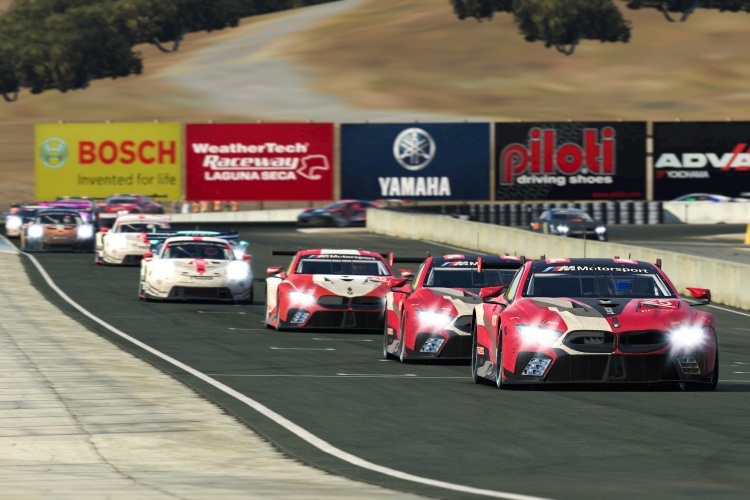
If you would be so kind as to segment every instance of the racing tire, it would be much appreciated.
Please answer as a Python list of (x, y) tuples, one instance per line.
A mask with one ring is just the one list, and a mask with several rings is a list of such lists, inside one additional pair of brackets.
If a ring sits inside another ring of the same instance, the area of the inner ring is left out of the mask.
[(387, 350), (388, 344), (388, 336), (387, 332), (388, 328), (387, 319), (384, 323), (383, 338), (383, 359), (390, 360), (394, 360), (398, 358)]
[(404, 313), (402, 317), (400, 330), (401, 332), (401, 337), (398, 358), (401, 363), (407, 363), (411, 360), (406, 359), (406, 350), (404, 337), (405, 335), (405, 330), (404, 328), (405, 324), (405, 320), (406, 314)]
[(472, 380), (477, 384), (483, 384), (485, 380), (484, 378), (478, 375), (478, 364), (477, 341), (477, 334), (476, 323), (473, 328), (472, 337), (472, 343), (471, 347), (472, 351), (471, 360), (471, 370)]
[(503, 380), (502, 369), (502, 350), (499, 344), (495, 349), (497, 363), (495, 379), (495, 383), (498, 389), (502, 389), (507, 388)]
[(143, 283), (139, 281), (138, 298), (143, 301), (147, 302), (150, 300), (147, 295), (143, 290)]

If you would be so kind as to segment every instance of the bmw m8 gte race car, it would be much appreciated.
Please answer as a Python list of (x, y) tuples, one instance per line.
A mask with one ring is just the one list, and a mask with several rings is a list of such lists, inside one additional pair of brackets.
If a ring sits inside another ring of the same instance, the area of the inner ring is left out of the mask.
[(361, 250), (310, 249), (297, 251), (272, 251), (272, 255), (294, 255), (289, 266), (272, 266), (267, 269), (266, 287), (266, 324), (269, 328), (286, 329), (321, 328), (330, 329), (382, 329), (386, 293), (394, 286), (399, 286), (408, 281), (406, 277), (396, 277), (382, 254)]
[(472, 374), (475, 381), (490, 379), (500, 387), (511, 384), (590, 383), (671, 383), (685, 389), (715, 389), (719, 374), (717, 335), (714, 315), (694, 308), (710, 302), (710, 290), (698, 288), (688, 288), (692, 296), (702, 302), (694, 304), (682, 299), (659, 265), (635, 260), (574, 258), (533, 261), (525, 264), (503, 296), (475, 307), (472, 355)]
[[(525, 260), (521, 257), (511, 256), (446, 255), (442, 257), (428, 257), (420, 267), (411, 283), (392, 290), (386, 297), (386, 321), (384, 333), (383, 355), (386, 359), (396, 357), (403, 361), (422, 359), (469, 359), (471, 354), (472, 317), (475, 305), (482, 303), (485, 297), (490, 297), (499, 293), (511, 282), (512, 277)], [(395, 262), (401, 261), (396, 257)]]
[(96, 263), (110, 265), (139, 265), (143, 257), (143, 254), (151, 250), (151, 243), (149, 239), (149, 233), (160, 233), (170, 230), (169, 216), (159, 215), (133, 214), (118, 217), (111, 228), (102, 228), (95, 236), (95, 243)]
[[(253, 275), (250, 264), (251, 256), (248, 254), (239, 259), (235, 255), (233, 248), (226, 239), (215, 237), (189, 236), (173, 236), (167, 238), (158, 247), (156, 253), (146, 252), (142, 261), (138, 296), (144, 301), (157, 299), (181, 301), (194, 300), (211, 300), (241, 303), (252, 303), (254, 297), (253, 288)], [(236, 233), (226, 237), (239, 237)]]
[(24, 226), (21, 236), (21, 249), (26, 252), (73, 251), (89, 252), (93, 250), (94, 236), (94, 226), (85, 222), (77, 210), (60, 208), (46, 208), (38, 211), (33, 221)]

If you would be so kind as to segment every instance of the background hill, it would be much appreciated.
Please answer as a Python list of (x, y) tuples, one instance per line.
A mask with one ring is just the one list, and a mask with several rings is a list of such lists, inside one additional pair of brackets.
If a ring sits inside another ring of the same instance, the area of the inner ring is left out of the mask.
[[(0, 206), (5, 207), (12, 200), (33, 199), (33, 124), (54, 121), (178, 121), (182, 122), (259, 120), (376, 121), (419, 119), (553, 120), (582, 119), (673, 120), (677, 118), (703, 120), (748, 119), (750, 60), (746, 54), (750, 33), (750, 15), (698, 11), (685, 23), (667, 23), (657, 11), (622, 11), (633, 23), (633, 36), (629, 44), (605, 44), (584, 40), (572, 57), (566, 57), (538, 43), (527, 43), (519, 36), (510, 16), (499, 14), (492, 22), (458, 21), (447, 0), (347, 0), (325, 5), (246, 19), (237, 29), (187, 35), (179, 53), (163, 54), (151, 46), (139, 47), (144, 59), (144, 74), (117, 80), (95, 81), (88, 90), (63, 93), (52, 91), (39, 95), (21, 94), (17, 103), (0, 103)], [(10, 2), (0, 0), (0, 10)]]

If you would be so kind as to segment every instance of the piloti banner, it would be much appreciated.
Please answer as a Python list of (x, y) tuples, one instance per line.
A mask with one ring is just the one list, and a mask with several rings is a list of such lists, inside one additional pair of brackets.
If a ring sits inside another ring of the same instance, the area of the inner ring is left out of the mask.
[(115, 193), (137, 193), (165, 199), (179, 199), (181, 195), (181, 126), (177, 123), (65, 123), (61, 124), (38, 124), (35, 129), (35, 164), (36, 198), (40, 200), (54, 199), (59, 196), (84, 196), (103, 198)]
[(530, 200), (645, 199), (646, 177), (646, 122), (553, 122), (549, 123), (497, 123), (495, 127), (497, 171), (496, 200)]
[(334, 125), (330, 123), (266, 123), (260, 124), (187, 124), (186, 129), (186, 196), (188, 200), (284, 201), (305, 200), (331, 200), (333, 196), (333, 161)]

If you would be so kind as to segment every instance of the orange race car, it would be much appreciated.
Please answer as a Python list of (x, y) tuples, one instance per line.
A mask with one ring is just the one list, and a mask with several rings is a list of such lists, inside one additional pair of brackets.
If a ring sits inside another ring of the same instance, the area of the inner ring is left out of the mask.
[(82, 251), (86, 252), (93, 251), (94, 235), (94, 226), (84, 221), (78, 211), (70, 209), (59, 209), (53, 208), (38, 211), (34, 221), (24, 226), (21, 236), (21, 249), (28, 252), (41, 251)]

